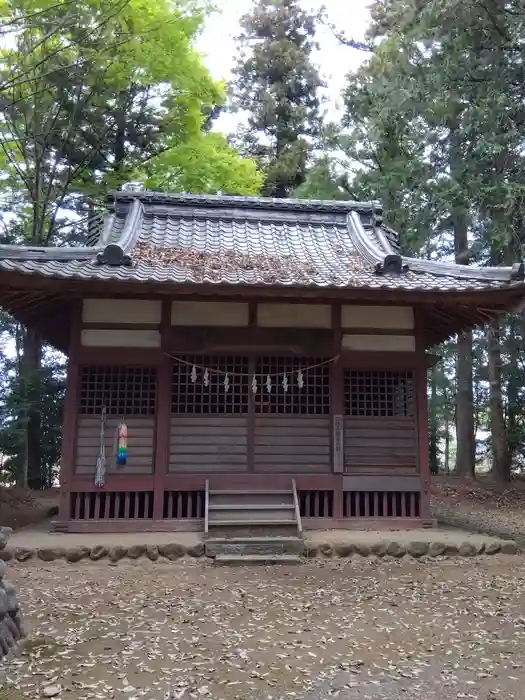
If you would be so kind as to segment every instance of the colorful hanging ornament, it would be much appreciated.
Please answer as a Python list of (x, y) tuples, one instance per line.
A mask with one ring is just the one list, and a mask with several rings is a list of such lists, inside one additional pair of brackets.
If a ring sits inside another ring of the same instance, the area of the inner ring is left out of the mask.
[(284, 392), (287, 393), (288, 391), (289, 383), (288, 378), (286, 373), (283, 374), (282, 384)]
[(208, 387), (210, 382), (209, 377), (209, 372), (207, 368), (206, 367), (204, 374), (203, 382), (205, 387)]
[(302, 389), (304, 385), (304, 379), (302, 370), (299, 370), (297, 376), (297, 383), (299, 388)]
[(257, 380), (255, 375), (254, 374), (252, 381), (252, 390), (253, 394), (256, 394), (258, 389), (258, 385)]
[(229, 375), (226, 373), (224, 380), (224, 389), (226, 393), (229, 391), (230, 386), (230, 382)]
[(128, 457), (128, 430), (126, 425), (122, 419), (122, 421), (117, 428), (118, 434), (118, 442), (117, 447), (116, 462), (118, 466), (126, 465)]
[(268, 393), (271, 393), (272, 387), (272, 381), (270, 375), (267, 375), (266, 384), (266, 388)]
[(196, 383), (197, 379), (197, 370), (195, 365), (193, 365), (190, 377), (192, 382), (192, 383)]

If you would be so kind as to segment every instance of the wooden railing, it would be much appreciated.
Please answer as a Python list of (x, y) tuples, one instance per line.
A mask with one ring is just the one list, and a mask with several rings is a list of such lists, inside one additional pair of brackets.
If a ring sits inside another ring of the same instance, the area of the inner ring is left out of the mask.
[(295, 479), (292, 479), (292, 484), (294, 505), (297, 524), (299, 534), (302, 535), (303, 530), (302, 525), (297, 488)]

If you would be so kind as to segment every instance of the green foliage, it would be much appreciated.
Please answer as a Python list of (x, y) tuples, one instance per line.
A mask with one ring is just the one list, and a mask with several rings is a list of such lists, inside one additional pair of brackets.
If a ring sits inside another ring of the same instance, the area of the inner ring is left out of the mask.
[[(160, 190), (257, 194), (264, 181), (253, 160), (242, 158), (219, 134), (209, 133), (210, 125), (226, 98), (225, 86), (213, 80), (193, 45), (209, 8), (197, 0), (52, 0), (0, 0), (4, 41), (0, 53), (0, 213), (2, 242), (47, 245), (87, 242), (86, 220), (98, 211), (107, 190), (137, 178)], [(5, 478), (40, 488), (51, 483), (58, 464), (63, 388), (62, 368), (56, 357), (47, 363), (41, 338), (12, 324), (5, 333), (12, 339), (17, 338), (15, 363), (3, 357), (0, 384), (0, 454), (4, 455)]]
[(219, 192), (230, 195), (258, 195), (265, 179), (253, 159), (241, 158), (222, 134), (212, 133), (202, 134), (186, 143), (174, 144), (136, 173), (136, 178), (144, 181), (147, 188), (160, 191), (181, 192), (190, 192), (196, 194), (213, 194)]
[(246, 111), (246, 122), (236, 136), (246, 154), (257, 158), (266, 176), (263, 195), (285, 198), (304, 181), (309, 157), (313, 144), (321, 131), (320, 98), (318, 92), (322, 84), (317, 68), (313, 65), (311, 56), (315, 46), (316, 16), (303, 11), (296, 0), (257, 0), (252, 9), (241, 21), (242, 33), (239, 39), (241, 52), (235, 68), (232, 89), (232, 99), (235, 109)]

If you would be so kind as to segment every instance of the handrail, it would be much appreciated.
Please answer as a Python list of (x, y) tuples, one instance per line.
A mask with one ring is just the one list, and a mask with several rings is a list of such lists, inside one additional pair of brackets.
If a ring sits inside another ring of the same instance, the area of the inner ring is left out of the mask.
[(210, 480), (206, 479), (205, 484), (205, 534), (209, 533), (208, 532), (208, 522), (209, 500), (209, 481)]
[(292, 479), (293, 498), (294, 502), (295, 512), (297, 523), (298, 531), (301, 536), (303, 531), (302, 525), (297, 489), (295, 479)]

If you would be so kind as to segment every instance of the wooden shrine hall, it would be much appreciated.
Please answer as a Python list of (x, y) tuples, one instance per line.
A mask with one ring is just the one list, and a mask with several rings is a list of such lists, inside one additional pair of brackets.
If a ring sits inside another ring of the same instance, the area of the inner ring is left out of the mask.
[[(284, 200), (218, 196), (171, 195), (120, 190), (108, 196), (108, 214), (98, 239), (90, 246), (43, 248), (0, 245), (0, 306), (69, 356), (60, 482), (61, 502), (56, 528), (64, 531), (207, 530), (209, 518), (228, 508), (228, 495), (248, 499), (252, 507), (264, 511), (263, 496), (289, 492), (294, 513), (304, 528), (409, 527), (430, 525), (427, 407), (427, 370), (434, 360), (427, 351), (449, 337), (523, 306), (525, 291), (523, 264), (507, 267), (464, 266), (405, 257), (398, 248), (398, 235), (383, 222), (381, 209), (376, 203)], [(214, 512), (209, 503), (213, 494), (224, 497)]]

